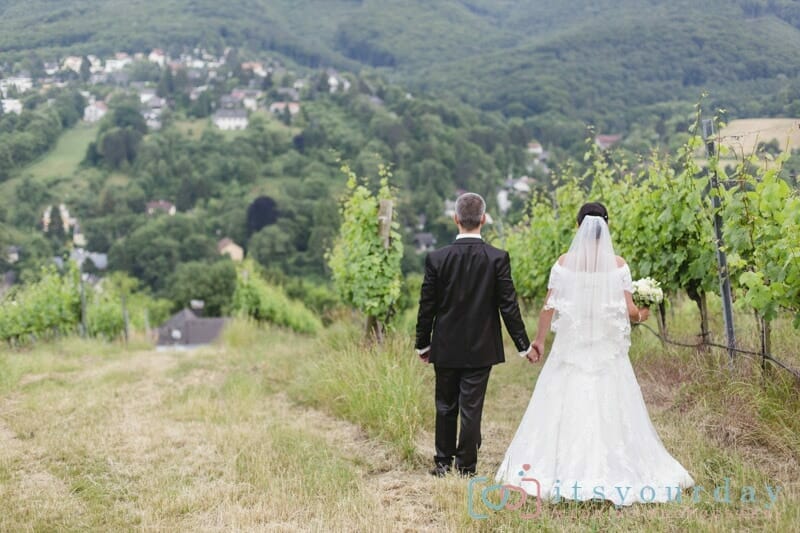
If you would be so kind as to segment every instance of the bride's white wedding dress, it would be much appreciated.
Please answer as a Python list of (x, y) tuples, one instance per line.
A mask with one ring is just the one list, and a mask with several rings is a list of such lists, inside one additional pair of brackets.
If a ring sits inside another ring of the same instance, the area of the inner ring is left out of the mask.
[[(586, 217), (563, 263), (552, 266), (549, 284), (550, 296), (545, 306), (555, 310), (551, 328), (557, 334), (538, 379), (531, 400), (496, 476), (497, 482), (512, 484), (535, 496), (539, 489), (542, 500), (609, 500), (618, 505), (629, 505), (635, 502), (663, 502), (678, 499), (681, 489), (694, 485), (692, 477), (666, 450), (651, 422), (629, 359), (630, 327), (624, 291), (632, 292), (631, 273), (627, 265), (618, 266), (605, 222), (600, 217)], [(535, 479), (537, 483), (522, 478)]]

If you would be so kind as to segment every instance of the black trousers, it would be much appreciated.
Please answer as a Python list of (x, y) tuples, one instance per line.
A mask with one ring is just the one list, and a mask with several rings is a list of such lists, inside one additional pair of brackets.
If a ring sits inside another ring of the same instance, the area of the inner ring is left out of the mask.
[[(434, 458), (437, 465), (452, 466), (454, 458), (456, 468), (463, 473), (474, 473), (477, 465), (477, 455), (481, 442), (481, 420), (483, 407), (491, 366), (480, 368), (444, 368), (436, 366), (435, 371), (436, 378), (435, 393), (436, 412), (435, 433), (436, 454)], [(456, 441), (457, 427), (460, 414), (460, 432)]]

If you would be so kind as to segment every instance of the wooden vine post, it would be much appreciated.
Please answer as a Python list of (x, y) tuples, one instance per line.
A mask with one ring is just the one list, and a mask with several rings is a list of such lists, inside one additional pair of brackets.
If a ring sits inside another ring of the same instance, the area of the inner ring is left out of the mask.
[[(382, 242), (384, 250), (389, 250), (391, 243), (391, 230), (393, 215), (393, 204), (392, 200), (384, 199), (379, 201), (378, 222), (378, 235)], [(376, 316), (368, 316), (367, 321), (367, 332), (368, 336), (373, 336), (379, 344), (383, 342), (383, 328), (381, 323)]]

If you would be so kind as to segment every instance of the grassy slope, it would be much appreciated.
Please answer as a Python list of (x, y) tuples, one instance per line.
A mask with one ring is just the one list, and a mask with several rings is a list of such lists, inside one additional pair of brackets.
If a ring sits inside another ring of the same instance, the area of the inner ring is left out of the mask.
[[(237, 323), (228, 330), (224, 346), (192, 353), (164, 353), (68, 340), (25, 353), (0, 352), (0, 482), (0, 529), (116, 530), (131, 527), (162, 530), (259, 529), (348, 531), (429, 530), (516, 530), (530, 525), (510, 512), (500, 512), (481, 522), (468, 518), (465, 481), (455, 478), (435, 481), (424, 473), (432, 451), (432, 371), (415, 361), (407, 338), (392, 340), (385, 350), (366, 354), (349, 327), (336, 326), (318, 340)], [(710, 489), (730, 476), (734, 502), (728, 506), (705, 496), (701, 502), (662, 506), (636, 506), (620, 511), (602, 504), (546, 506), (536, 525), (558, 531), (612, 530), (625, 531), (680, 530), (789, 530), (798, 522), (800, 506), (797, 391), (773, 386), (763, 390), (744, 370), (732, 379), (713, 357), (662, 351), (648, 336), (635, 334), (632, 359), (654, 423), (668, 449), (688, 468), (698, 483)], [(488, 392), (480, 473), (492, 475), (528, 401), (537, 370), (515, 358), (495, 370)], [(784, 487), (775, 508), (766, 511), (764, 482)], [(736, 502), (742, 485), (757, 486), (757, 505)], [(684, 309), (673, 320), (674, 331), (693, 328), (691, 312)], [(797, 335), (782, 328), (776, 351), (797, 342)]]
[(82, 123), (61, 135), (55, 147), (38, 161), (29, 166), (24, 172), (40, 180), (47, 181), (59, 176), (68, 176), (73, 173), (84, 158), (88, 145), (95, 140), (98, 129), (96, 125), (90, 126)]
[(74, 177), (90, 143), (95, 140), (99, 126), (81, 123), (61, 135), (55, 147), (34, 162), (16, 172), (16, 176), (0, 184), (0, 193), (5, 198), (12, 198), (14, 189), (24, 178), (28, 176), (51, 189), (65, 193), (75, 193), (77, 187), (82, 188), (87, 184), (77, 182)]

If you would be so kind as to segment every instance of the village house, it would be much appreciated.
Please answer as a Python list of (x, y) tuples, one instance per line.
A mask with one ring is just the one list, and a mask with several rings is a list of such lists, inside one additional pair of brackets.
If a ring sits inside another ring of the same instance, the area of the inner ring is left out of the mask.
[(512, 203), (508, 189), (502, 188), (497, 191), (496, 199), (499, 212), (503, 215), (505, 215), (511, 207)]
[(224, 238), (217, 243), (217, 250), (220, 255), (228, 255), (233, 261), (240, 262), (244, 259), (244, 251), (242, 247), (238, 245), (230, 238)]
[(14, 113), (18, 115), (22, 113), (23, 105), (21, 101), (17, 99), (2, 99), (0, 102), (0, 108), (2, 108), (3, 113)]
[(84, 109), (84, 113), (83, 120), (88, 123), (96, 123), (104, 117), (108, 111), (108, 106), (104, 102), (100, 101), (93, 101)]
[(0, 79), (0, 92), (5, 98), (13, 87), (20, 95), (26, 92), (33, 88), (33, 82), (31, 78), (26, 76), (16, 76), (14, 77), (9, 77), (4, 79)]
[(530, 193), (532, 189), (531, 186), (536, 181), (531, 178), (527, 176), (523, 176), (517, 179), (512, 179), (508, 185), (511, 190), (515, 193), (525, 195)]
[(132, 63), (132, 60), (128, 54), (124, 53), (116, 53), (114, 57), (106, 59), (104, 71), (110, 74), (110, 73), (119, 72)]
[(173, 217), (176, 213), (176, 207), (173, 203), (163, 200), (159, 200), (157, 201), (151, 201), (146, 204), (146, 213), (151, 216), (158, 213), (165, 213)]
[(293, 116), (300, 112), (300, 103), (296, 102), (274, 102), (269, 106), (269, 111), (274, 114), (283, 114), (287, 108), (292, 117)]
[(161, 121), (162, 110), (161, 108), (149, 109), (145, 108), (141, 113), (146, 125), (149, 130), (160, 130), (162, 126), (162, 119)]
[(87, 238), (83, 233), (77, 220), (73, 228), (73, 235), (72, 239), (73, 243), (76, 247), (83, 247), (87, 246), (88, 242)]
[(327, 74), (328, 77), (327, 81), (330, 93), (335, 93), (339, 91), (344, 92), (348, 92), (352, 84), (345, 78), (339, 74), (336, 70), (332, 69), (328, 69)]
[(431, 233), (418, 233), (414, 235), (413, 240), (414, 246), (415, 244), (416, 253), (420, 254), (429, 252), (435, 249), (436, 243), (437, 242), (435, 236)]
[(248, 118), (247, 111), (243, 109), (220, 109), (212, 117), (212, 121), (215, 126), (221, 130), (228, 131), (245, 129), (249, 123)]
[(300, 94), (298, 89), (294, 88), (288, 88), (284, 87), (282, 88), (278, 88), (277, 91), (278, 94), (287, 100), (294, 101), (300, 101)]
[(258, 99), (263, 95), (262, 91), (247, 89), (236, 89), (231, 92), (231, 97), (239, 101), (244, 108), (253, 111), (257, 110), (258, 104)]
[(208, 90), (208, 86), (207, 85), (203, 85), (201, 86), (195, 87), (191, 89), (190, 94), (190, 100), (192, 101), (196, 101), (202, 93), (206, 92)]
[(94, 55), (88, 55), (87, 58), (90, 64), (90, 73), (95, 74), (101, 73), (104, 70), (103, 65), (103, 61), (98, 57)]
[(161, 97), (155, 96), (148, 100), (145, 104), (145, 108), (153, 110), (163, 110), (167, 105), (167, 101)]
[(43, 66), (44, 66), (44, 70), (47, 76), (54, 76), (59, 70), (59, 66), (57, 62), (45, 62)]
[(241, 65), (242, 70), (251, 72), (255, 75), (263, 78), (267, 76), (267, 72), (262, 63), (260, 62), (243, 62)]
[(210, 344), (218, 338), (227, 322), (227, 318), (200, 318), (189, 309), (185, 308), (173, 316), (159, 328), (157, 345), (159, 349), (176, 348), (188, 348)]
[(107, 83), (115, 85), (121, 87), (127, 87), (130, 83), (130, 73), (123, 71), (111, 73), (107, 77)]
[(71, 70), (74, 72), (79, 74), (83, 60), (80, 56), (67, 56), (62, 62), (62, 71)]
[(148, 56), (148, 61), (156, 64), (163, 68), (166, 64), (167, 60), (167, 57), (163, 50), (158, 48), (154, 48)]
[(220, 96), (219, 105), (220, 109), (237, 109), (241, 107), (242, 100), (231, 94), (227, 95)]
[(102, 253), (90, 252), (81, 247), (75, 248), (70, 252), (70, 259), (76, 263), (82, 269), (87, 260), (91, 262), (97, 270), (106, 270), (108, 267), (108, 259), (107, 254)]
[(139, 96), (141, 104), (146, 104), (153, 98), (157, 97), (156, 89), (152, 88), (140, 88), (139, 91)]
[(595, 138), (595, 142), (599, 148), (603, 150), (607, 150), (617, 144), (622, 139), (622, 135), (617, 134), (613, 135), (597, 135)]
[(527, 149), (527, 153), (534, 158), (538, 159), (544, 152), (542, 145), (538, 142), (533, 141), (528, 143)]

